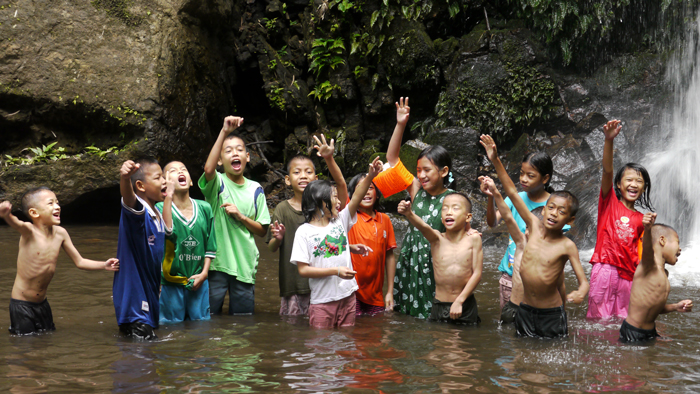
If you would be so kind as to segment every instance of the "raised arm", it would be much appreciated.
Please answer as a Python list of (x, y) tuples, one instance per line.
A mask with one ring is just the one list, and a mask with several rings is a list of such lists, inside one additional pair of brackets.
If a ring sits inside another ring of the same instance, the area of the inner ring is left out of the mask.
[(530, 212), (527, 206), (518, 194), (517, 189), (515, 185), (509, 176), (505, 168), (498, 157), (496, 145), (491, 136), (487, 135), (481, 135), (480, 143), (485, 147), (487, 156), (494, 166), (506, 194), (510, 199), (521, 217), (532, 230), (532, 224), (536, 218)]
[(386, 159), (392, 167), (398, 163), (399, 159), (399, 154), (404, 131), (408, 121), (410, 113), (409, 100), (408, 96), (404, 99), (402, 96), (399, 101), (395, 103), (397, 111), (396, 116), (397, 122), (387, 149)]
[(341, 206), (341, 210), (345, 207), (348, 197), (348, 191), (346, 182), (342, 173), (333, 156), (334, 154), (334, 141), (332, 138), (329, 146), (326, 140), (325, 135), (321, 134), (321, 141), (315, 134), (313, 137), (316, 143), (313, 147), (318, 150), (317, 155), (324, 158), (331, 176), (335, 182), (339, 200)]
[(359, 206), (361, 202), (368, 190), (373, 180), (382, 170), (383, 165), (379, 157), (375, 157), (372, 163), (369, 164), (368, 174), (357, 186), (351, 200), (348, 205), (348, 209), (351, 216), (354, 217)]
[(619, 133), (622, 127), (619, 120), (610, 120), (603, 128), (605, 136), (602, 164), (603, 170), (601, 185), (602, 196), (605, 198), (612, 188), (613, 184), (613, 140)]
[(473, 271), (471, 276), (461, 293), (458, 296), (453, 303), (450, 309), (450, 317), (455, 320), (461, 317), (463, 308), (462, 307), (465, 301), (474, 291), (481, 280), (483, 269), (483, 253), (481, 237), (482, 236), (476, 235), (471, 236), (473, 243), (473, 253), (472, 257)]
[(67, 254), (78, 268), (85, 270), (102, 270), (119, 271), (119, 260), (115, 258), (111, 258), (106, 261), (97, 261), (83, 258), (74, 246), (70, 237), (65, 229), (59, 227), (59, 231), (64, 238), (62, 243), (62, 247)]
[(644, 269), (644, 273), (648, 273), (655, 269), (656, 265), (655, 263), (652, 230), (656, 219), (657, 213), (648, 212), (643, 217), (643, 223), (644, 227), (643, 240), (642, 255), (640, 263)]
[(12, 206), (9, 201), (3, 201), (0, 205), (0, 215), (8, 224), (22, 235), (27, 236), (31, 234), (32, 230), (32, 224), (28, 222), (24, 222), (20, 220), (14, 215), (11, 212)]
[(136, 198), (131, 181), (131, 177), (138, 169), (140, 165), (130, 160), (126, 160), (123, 164), (120, 170), (120, 189), (121, 195), (125, 205), (131, 208), (134, 208), (136, 204)]
[(570, 241), (568, 247), (569, 250), (568, 257), (573, 270), (577, 278), (579, 285), (578, 289), (572, 292), (567, 295), (567, 301), (579, 304), (584, 300), (589, 290), (589, 283), (580, 262), (578, 250), (573, 241)]
[(163, 202), (163, 218), (165, 225), (166, 229), (166, 233), (171, 234), (173, 230), (172, 210), (172, 206), (174, 190), (174, 180), (168, 177), (166, 181), (167, 184), (166, 189), (166, 194), (165, 198)]
[(498, 209), (498, 212), (501, 212), (501, 216), (505, 222), (510, 235), (516, 245), (520, 247), (524, 247), (525, 241), (525, 236), (521, 231), (510, 210), (496, 186), (494, 181), (489, 176), (482, 176), (478, 178), (481, 183), (480, 190), (491, 199), (495, 200), (495, 204)]
[(495, 227), (500, 221), (502, 217), (499, 211), (495, 206), (493, 197), (488, 195), (487, 200), (486, 219), (489, 227)]
[(404, 215), (411, 225), (417, 228), (423, 235), (431, 244), (438, 241), (440, 236), (440, 232), (434, 229), (427, 224), (411, 210), (411, 202), (407, 201), (401, 201), (398, 206), (398, 213)]
[(205, 178), (208, 182), (214, 179), (217, 165), (221, 155), (221, 151), (225, 138), (232, 132), (243, 124), (243, 117), (226, 116), (223, 126), (210, 152), (204, 167)]

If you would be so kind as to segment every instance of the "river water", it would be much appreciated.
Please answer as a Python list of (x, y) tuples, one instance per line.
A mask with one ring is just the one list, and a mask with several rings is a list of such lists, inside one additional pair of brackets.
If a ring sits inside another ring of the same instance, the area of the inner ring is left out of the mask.
[[(278, 316), (277, 262), (260, 241), (261, 258), (256, 289), (256, 314), (248, 317), (214, 316), (210, 322), (189, 322), (160, 328), (157, 342), (141, 342), (119, 337), (111, 299), (111, 273), (79, 271), (63, 253), (59, 259), (57, 271), (48, 292), (57, 330), (45, 335), (18, 337), (8, 334), (9, 316), (6, 308), (0, 319), (0, 392), (140, 393), (161, 392), (337, 392), (432, 393), (465, 392), (578, 392), (583, 391), (700, 392), (700, 334), (696, 312), (661, 316), (656, 327), (665, 338), (650, 346), (628, 346), (617, 343), (619, 321), (593, 322), (585, 320), (585, 306), (568, 306), (570, 336), (566, 339), (545, 341), (515, 338), (513, 326), (498, 327), (497, 263), (504, 248), (491, 246), (485, 249), (485, 273), (476, 293), (482, 323), (477, 327), (460, 327), (426, 322), (395, 313), (357, 319), (356, 327), (329, 331), (309, 329), (307, 319), (285, 319)], [(103, 259), (116, 255), (117, 226), (68, 226), (76, 247), (88, 258)], [(19, 235), (7, 226), (0, 226), (0, 298), (8, 305), (14, 278)], [(673, 287), (669, 300), (697, 299), (697, 287)], [(575, 288), (575, 276), (568, 270), (567, 289)]]

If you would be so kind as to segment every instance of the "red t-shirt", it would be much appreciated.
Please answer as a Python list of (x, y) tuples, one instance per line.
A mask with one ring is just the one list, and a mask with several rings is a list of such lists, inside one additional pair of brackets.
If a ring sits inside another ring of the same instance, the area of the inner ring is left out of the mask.
[(374, 218), (357, 210), (357, 223), (351, 229), (348, 236), (350, 244), (363, 244), (370, 247), (374, 252), (365, 257), (357, 254), (351, 254), (352, 262), (356, 274), (355, 278), (359, 287), (356, 293), (357, 299), (366, 304), (377, 306), (384, 306), (383, 289), (385, 274), (386, 254), (397, 247), (393, 227), (389, 217), (383, 213), (377, 212)]
[(643, 232), (643, 214), (635, 210), (629, 210), (623, 203), (619, 201), (612, 187), (604, 199), (602, 189), (599, 198), (596, 246), (590, 263), (600, 263), (609, 264), (617, 267), (618, 273), (621, 278), (632, 281), (639, 259), (639, 239)]

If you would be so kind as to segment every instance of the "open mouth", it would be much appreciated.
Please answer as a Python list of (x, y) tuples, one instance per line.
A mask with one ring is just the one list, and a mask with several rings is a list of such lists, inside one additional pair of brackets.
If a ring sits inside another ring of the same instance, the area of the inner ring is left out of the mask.
[(178, 183), (182, 186), (187, 186), (187, 181), (185, 175), (179, 175), (178, 178)]
[(161, 189), (162, 196), (166, 196), (167, 194), (167, 185), (165, 186)]
[(371, 203), (372, 201), (372, 197), (364, 197), (362, 201), (367, 203)]
[(552, 226), (556, 225), (556, 221), (555, 221), (552, 219), (547, 219), (547, 223)]
[(632, 190), (628, 189), (627, 191), (629, 196), (633, 198), (635, 198), (637, 197), (639, 193), (638, 190)]
[(446, 218), (445, 221), (445, 225), (450, 226), (453, 224), (454, 224), (455, 220), (452, 218)]
[(231, 162), (232, 167), (234, 171), (240, 171), (242, 167), (242, 163), (240, 159), (238, 158), (234, 158)]
[(308, 182), (304, 181), (298, 183), (299, 188), (304, 189), (308, 184)]
[(53, 217), (57, 219), (60, 219), (60, 211), (57, 211), (53, 213)]

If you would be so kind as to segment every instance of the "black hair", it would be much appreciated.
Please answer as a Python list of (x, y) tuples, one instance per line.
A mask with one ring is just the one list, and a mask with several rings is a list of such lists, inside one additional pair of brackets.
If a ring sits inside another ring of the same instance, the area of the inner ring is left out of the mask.
[(635, 201), (635, 205), (639, 204), (641, 208), (651, 211), (655, 211), (650, 200), (650, 194), (651, 184), (650, 177), (646, 169), (642, 166), (636, 163), (628, 163), (619, 169), (615, 176), (613, 184), (615, 193), (619, 201), (622, 197), (618, 185), (621, 181), (624, 173), (627, 169), (632, 169), (642, 176), (644, 183), (644, 189), (637, 200)]
[[(416, 159), (419, 160), (424, 157), (431, 162), (440, 170), (444, 167), (448, 167), (448, 171), (452, 172), (452, 161), (449, 153), (443, 146), (437, 145), (432, 145), (422, 150)], [(443, 186), (447, 188), (456, 188), (456, 180), (449, 181), (450, 175), (448, 172), (448, 175), (443, 178)]]
[(544, 190), (550, 193), (554, 192), (553, 188), (549, 185), (552, 179), (553, 173), (553, 163), (551, 157), (545, 152), (537, 152), (526, 154), (523, 158), (522, 163), (528, 163), (532, 166), (539, 172), (542, 177), (549, 175), (549, 179), (544, 185)]
[(309, 161), (312, 165), (313, 166), (315, 172), (315, 165), (310, 157), (304, 155), (298, 154), (300, 155), (296, 155), (290, 159), (287, 163), (287, 173), (289, 174), (291, 170), (291, 166), (293, 162), (297, 160), (302, 161)]
[(130, 178), (133, 187), (136, 191), (136, 181), (140, 181), (143, 183), (145, 180), (145, 167), (155, 164), (158, 165), (158, 161), (152, 157), (143, 157), (135, 160), (135, 164), (139, 164), (139, 167), (134, 174), (132, 174)]
[(225, 137), (224, 140), (225, 141), (236, 138), (240, 139), (243, 143), (244, 148), (247, 152), (247, 144), (244, 138), (239, 134), (235, 132), (232, 132)]
[(466, 205), (466, 209), (467, 213), (472, 213), (472, 203), (470, 199), (465, 193), (457, 191), (447, 194), (445, 197), (452, 195), (457, 195), (462, 197), (466, 200), (467, 204)]
[(327, 180), (316, 180), (309, 183), (304, 190), (302, 196), (302, 212), (307, 223), (313, 220), (315, 216), (317, 216), (320, 211), (320, 217), (324, 217), (323, 208), (324, 203), (327, 209), (332, 210), (333, 205), (331, 201), (332, 191), (331, 183)]
[(29, 218), (30, 218), (29, 212), (28, 214), (29, 209), (34, 208), (36, 204), (36, 196), (40, 193), (44, 191), (52, 191), (48, 187), (43, 186), (32, 188), (28, 190), (22, 195), (21, 202), (21, 208), (23, 213)]
[(540, 220), (543, 220), (543, 214), (544, 206), (540, 206), (531, 210), (530, 212)]
[(570, 202), (569, 208), (571, 217), (575, 216), (578, 210), (579, 206), (578, 198), (573, 194), (568, 191), (565, 190), (561, 191), (555, 191), (551, 193), (547, 201), (554, 197), (560, 197), (565, 198)]
[(677, 234), (677, 231), (672, 227), (668, 225), (659, 223), (657, 223), (653, 225), (651, 235), (652, 233), (652, 239), (655, 243), (659, 236), (663, 235), (665, 236), (671, 232)]
[[(367, 173), (362, 173), (357, 175), (350, 179), (348, 183), (348, 188), (349, 198), (352, 198), (353, 195), (357, 186), (367, 175)], [(382, 212), (384, 210), (379, 199), (383, 197), (380, 191), (377, 187), (373, 181), (374, 189), (375, 189), (376, 197), (373, 208), (376, 211)]]

